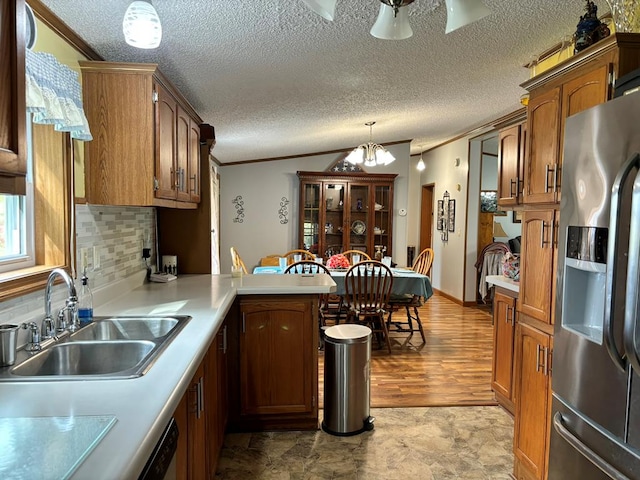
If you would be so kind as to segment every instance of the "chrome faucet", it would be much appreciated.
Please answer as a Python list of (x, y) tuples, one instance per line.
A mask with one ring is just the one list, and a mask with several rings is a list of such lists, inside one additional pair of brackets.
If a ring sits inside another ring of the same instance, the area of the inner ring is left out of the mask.
[(70, 312), (70, 321), (68, 325), (63, 321), (59, 322), (55, 331), (60, 332), (67, 330), (72, 332), (78, 329), (77, 312), (77, 304), (78, 300), (76, 291), (73, 280), (66, 271), (60, 268), (55, 268), (49, 275), (45, 289), (45, 317), (43, 320), (41, 328), (41, 339), (54, 338), (55, 336), (53, 330), (54, 320), (51, 313), (51, 290), (56, 277), (61, 277), (67, 285), (69, 295), (65, 302), (65, 307), (59, 311), (64, 321), (64, 310)]

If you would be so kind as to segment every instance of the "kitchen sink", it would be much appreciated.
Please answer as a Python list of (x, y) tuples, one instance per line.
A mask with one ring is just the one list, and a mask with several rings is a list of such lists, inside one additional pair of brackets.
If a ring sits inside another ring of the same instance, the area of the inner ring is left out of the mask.
[(149, 355), (156, 346), (152, 341), (129, 341), (103, 342), (73, 342), (54, 345), (20, 364), (12, 369), (12, 374), (20, 376), (85, 376), (118, 374), (125, 375), (138, 367)]
[(191, 318), (190, 316), (175, 316), (128, 317), (124, 316), (102, 317), (94, 317), (94, 321), (36, 353), (30, 353), (20, 349), (17, 353), (15, 366), (0, 368), (0, 381), (41, 381), (122, 379), (139, 377), (147, 372), (161, 353)]
[(111, 317), (98, 319), (71, 335), (70, 341), (87, 340), (148, 340), (153, 341), (166, 336), (170, 333), (189, 317), (151, 317), (147, 318), (143, 317)]

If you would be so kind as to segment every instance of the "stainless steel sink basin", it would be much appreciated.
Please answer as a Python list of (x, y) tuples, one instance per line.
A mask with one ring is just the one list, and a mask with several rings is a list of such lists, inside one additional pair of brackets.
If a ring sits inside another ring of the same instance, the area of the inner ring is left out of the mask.
[(177, 316), (124, 317), (95, 317), (93, 322), (35, 354), (21, 350), (17, 351), (16, 364), (12, 367), (0, 368), (0, 381), (25, 381), (92, 380), (134, 378), (144, 375), (151, 367), (161, 353), (192, 317), (188, 316)]
[(134, 373), (137, 366), (145, 360), (157, 345), (153, 342), (147, 341), (119, 341), (115, 342), (72, 342), (55, 345), (43, 351), (22, 363), (12, 369), (12, 374), (20, 376), (84, 376), (107, 375), (117, 373), (121, 376)]
[(168, 334), (181, 323), (181, 319), (173, 317), (151, 317), (147, 318), (139, 317), (117, 317), (115, 318), (106, 318), (95, 321), (71, 335), (71, 341), (86, 340), (147, 340), (154, 341), (159, 338), (164, 337)]

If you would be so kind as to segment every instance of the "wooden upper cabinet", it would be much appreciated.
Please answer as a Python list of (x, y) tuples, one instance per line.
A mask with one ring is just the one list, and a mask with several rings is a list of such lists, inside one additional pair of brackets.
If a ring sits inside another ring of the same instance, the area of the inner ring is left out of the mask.
[(553, 203), (555, 199), (555, 193), (557, 186), (556, 172), (558, 167), (560, 130), (560, 86), (538, 95), (532, 94), (528, 105), (528, 121), (527, 125), (528, 139), (528, 148), (527, 152), (528, 162), (525, 172), (525, 185), (523, 197), (525, 203)]
[(156, 206), (180, 208), (196, 208), (200, 195), (192, 195), (190, 176), (196, 175), (195, 184), (200, 184), (198, 163), (201, 149), (192, 147), (194, 130), (198, 131), (201, 120), (190, 105), (153, 64), (140, 64), (80, 61), (85, 112), (95, 140), (85, 143), (86, 198), (89, 203), (113, 205)]
[(618, 78), (640, 67), (640, 34), (617, 33), (595, 44), (569, 59), (522, 84), (530, 93), (528, 113), (527, 167), (525, 173), (524, 204), (551, 204), (560, 202), (563, 154), (564, 121), (570, 116), (611, 99), (613, 78)]
[(189, 132), (188, 169), (187, 167), (188, 177), (186, 181), (186, 187), (189, 194), (190, 201), (196, 203), (200, 202), (201, 196), (200, 144), (200, 127), (198, 123), (190, 119)]
[(520, 168), (522, 161), (521, 155), (522, 151), (521, 145), (522, 139), (521, 125), (515, 125), (501, 131), (499, 135), (498, 182), (498, 204), (501, 206), (511, 206), (519, 203), (523, 179), (520, 174)]
[(176, 173), (174, 169), (174, 160), (176, 157), (178, 138), (176, 126), (177, 112), (177, 101), (160, 85), (156, 84), (154, 88), (157, 94), (156, 111), (156, 118), (157, 122), (156, 133), (156, 170), (155, 175), (157, 182), (155, 196), (159, 198), (172, 199), (177, 199), (176, 184)]
[(27, 170), (26, 162), (25, 63), (25, 40), (24, 36), (25, 14), (25, 5), (24, 0), (4, 1), (0, 3), (0, 192), (17, 193), (23, 193), (24, 181)]
[(554, 320), (553, 301), (555, 294), (555, 262), (557, 254), (557, 245), (556, 240), (557, 230), (556, 215), (554, 209), (536, 211), (532, 210), (523, 212), (522, 229), (522, 246), (520, 268), (519, 312), (547, 324), (552, 324)]

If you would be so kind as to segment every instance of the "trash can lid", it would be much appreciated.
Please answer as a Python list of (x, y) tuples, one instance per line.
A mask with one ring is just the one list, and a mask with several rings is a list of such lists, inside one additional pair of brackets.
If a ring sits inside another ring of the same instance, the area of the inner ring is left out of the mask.
[(362, 325), (354, 324), (341, 324), (339, 325), (331, 326), (325, 330), (325, 336), (337, 341), (340, 343), (348, 343), (349, 341), (365, 339), (373, 333), (370, 328)]

